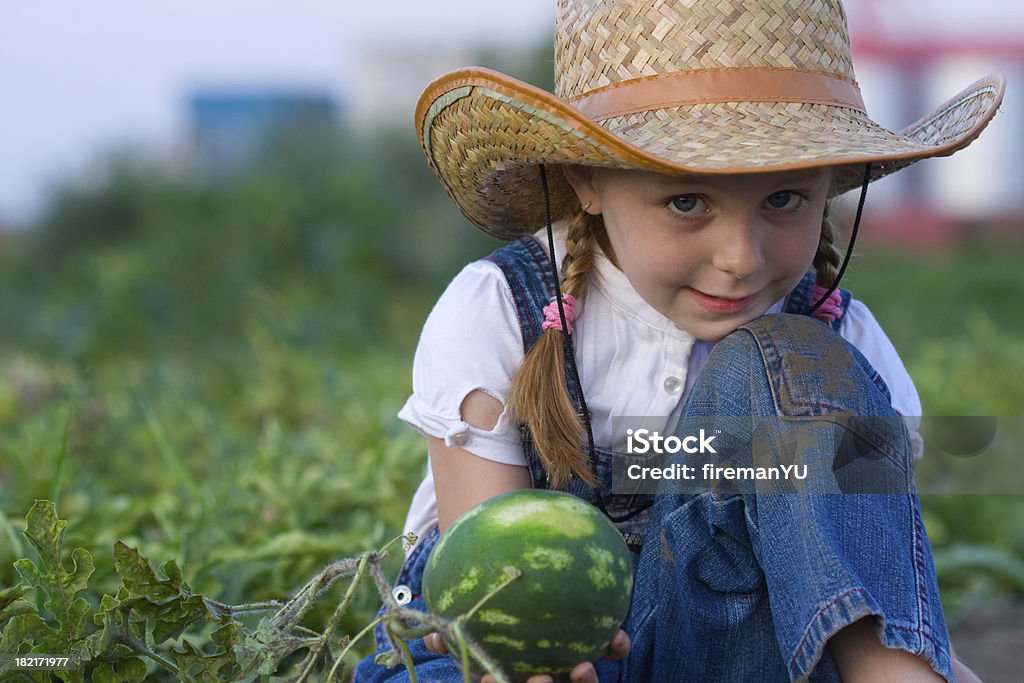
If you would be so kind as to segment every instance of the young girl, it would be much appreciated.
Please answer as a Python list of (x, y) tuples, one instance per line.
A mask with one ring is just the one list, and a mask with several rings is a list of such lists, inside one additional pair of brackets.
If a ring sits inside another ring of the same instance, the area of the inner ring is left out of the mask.
[[(615, 520), (635, 555), (635, 589), (630, 615), (603, 662), (575, 667), (572, 680), (689, 681), (857, 680), (971, 680), (950, 649), (916, 494), (778, 494), (766, 489), (634, 495), (614, 488), (611, 477), (629, 460), (613, 419), (639, 415), (686, 427), (719, 415), (748, 416), (798, 423), (815, 435), (800, 448), (801, 461), (835, 466), (861, 454), (864, 441), (892, 472), (909, 472), (921, 439), (890, 418), (921, 415), (916, 391), (893, 347), (865, 306), (837, 287), (845, 262), (828, 211), (832, 198), (859, 188), (862, 207), (868, 183), (924, 158), (951, 154), (972, 142), (996, 112), (1005, 86), (998, 76), (982, 79), (898, 134), (868, 119), (852, 70), (845, 17), (838, 0), (559, 0), (556, 21), (555, 96), (496, 72), (471, 68), (448, 74), (427, 88), (416, 111), (417, 128), (425, 155), (445, 189), (466, 216), (485, 232), (514, 242), (462, 270), (443, 294), (425, 325), (414, 362), (413, 392), (399, 416), (427, 437), (430, 471), (413, 499), (407, 526), (420, 537), (398, 578), (417, 594), (423, 566), (433, 543), (464, 510), (498, 493), (529, 486), (565, 489), (595, 504)], [(457, 667), (434, 636), (411, 644), (420, 680), (461, 680)], [(356, 670), (356, 681), (408, 681), (403, 668), (386, 669), (369, 659)]]

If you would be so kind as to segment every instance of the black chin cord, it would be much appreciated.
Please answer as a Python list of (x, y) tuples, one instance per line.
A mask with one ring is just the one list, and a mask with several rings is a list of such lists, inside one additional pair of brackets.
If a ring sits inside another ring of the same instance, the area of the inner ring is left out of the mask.
[(601, 489), (600, 479), (596, 470), (597, 459), (590, 412), (586, 402), (576, 362), (574, 349), (564, 310), (554, 244), (550, 196), (545, 165), (540, 163), (539, 170), (544, 199), (545, 217), (549, 254), (549, 260), (553, 277), (555, 294), (563, 333), (563, 351), (574, 387), (579, 409), (579, 416), (586, 431), (589, 460), (591, 471), (598, 483), (594, 489), (596, 496), (596, 506), (613, 522), (623, 522), (638, 515), (653, 505), (650, 501), (624, 515), (614, 516), (608, 512)]
[(846, 254), (839, 270), (830, 287), (824, 294), (808, 311), (806, 315), (812, 315), (831, 295), (837, 289), (851, 259), (866, 201), (868, 186), (871, 180), (872, 162), (866, 164), (859, 202)]

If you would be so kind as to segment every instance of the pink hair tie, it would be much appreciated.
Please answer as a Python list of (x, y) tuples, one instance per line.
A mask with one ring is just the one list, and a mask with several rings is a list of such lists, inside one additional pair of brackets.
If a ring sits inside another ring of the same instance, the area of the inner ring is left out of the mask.
[[(553, 329), (563, 331), (557, 298), (552, 297), (548, 304), (544, 307), (543, 311), (545, 319), (542, 325), (542, 330)], [(575, 297), (570, 294), (563, 294), (562, 299), (565, 318), (569, 334), (573, 332), (573, 324), (576, 301)]]
[[(842, 315), (842, 307), (841, 309), (842, 298), (839, 290), (834, 290), (828, 297), (818, 308), (812, 316), (816, 318), (830, 324)], [(815, 283), (812, 289), (811, 298), (812, 303), (818, 301), (829, 289)]]

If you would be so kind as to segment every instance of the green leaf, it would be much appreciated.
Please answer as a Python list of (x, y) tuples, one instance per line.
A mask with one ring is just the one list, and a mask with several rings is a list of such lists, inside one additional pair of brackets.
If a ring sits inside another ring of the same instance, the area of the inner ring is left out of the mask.
[[(50, 673), (44, 670), (24, 670), (18, 672), (17, 676), (10, 674), (1, 679), (5, 681), (11, 680), (18, 682), (27, 681), (31, 681), (35, 683), (51, 683)], [(7, 669), (0, 665), (0, 673), (7, 673)]]
[(232, 622), (224, 625), (214, 631), (211, 635), (211, 641), (218, 649), (232, 649), (242, 641), (239, 632), (239, 628), (237, 623)]
[(78, 668), (74, 668), (70, 669), (66, 669), (58, 670), (53, 673), (57, 678), (65, 683), (85, 683), (85, 677), (83, 671)]
[[(50, 644), (60, 642), (60, 635), (56, 630), (46, 624), (38, 614), (32, 613), (26, 613), (14, 617), (6, 623), (0, 635), (0, 653), (11, 654), (22, 652), (39, 652), (52, 653), (60, 650), (50, 648)], [(27, 645), (29, 649), (23, 649)]]
[(255, 632), (246, 635), (245, 641), (237, 647), (238, 661), (241, 668), (240, 674), (243, 678), (257, 675), (268, 676), (274, 674), (284, 658), (301, 648), (308, 648), (316, 642), (315, 638), (293, 636), (274, 627), (271, 618), (265, 618), (260, 621)]
[(170, 639), (179, 637), (189, 625), (198, 620), (208, 616), (202, 596), (191, 596), (191, 597), (174, 601), (162, 607), (155, 615), (153, 631), (153, 639), (155, 643), (162, 643)]
[(19, 584), (12, 587), (0, 590), (0, 625), (2, 625), (10, 619), (22, 614), (33, 613), (37, 610), (32, 603), (21, 599), (24, 594), (29, 590), (28, 586)]
[(133, 597), (142, 597), (154, 604), (160, 604), (180, 597), (182, 588), (188, 586), (183, 581), (180, 573), (173, 562), (169, 563), (172, 572), (169, 578), (158, 577), (148, 559), (136, 550), (119, 541), (114, 546), (114, 565), (117, 572), (121, 577), (124, 586)]
[(130, 616), (130, 620), (147, 624), (154, 644), (159, 644), (178, 637), (195, 621), (204, 619), (221, 624), (229, 620), (230, 615), (217, 608), (215, 604), (200, 595), (191, 592), (176, 563), (172, 561), (162, 564), (158, 571), (154, 569), (150, 561), (136, 550), (119, 541), (114, 545), (114, 567), (122, 578), (123, 588), (116, 598), (105, 596), (105, 605), (107, 610), (118, 610)]
[(146, 680), (147, 670), (146, 663), (141, 658), (130, 656), (123, 656), (113, 660), (104, 662), (92, 670), (91, 678), (94, 683), (138, 683)]
[(80, 665), (75, 669), (79, 672), (83, 671), (85, 666), (92, 662), (97, 655), (101, 655), (108, 646), (102, 639), (102, 634), (98, 632), (78, 641), (73, 645), (68, 653)]
[(94, 623), (98, 626), (103, 626), (107, 621), (109, 615), (117, 610), (121, 606), (121, 602), (117, 597), (105, 594), (101, 597), (99, 609), (93, 617)]
[(182, 641), (183, 650), (173, 650), (172, 655), (182, 671), (201, 681), (221, 681), (236, 680), (239, 668), (234, 649), (240, 641), (237, 624), (231, 623), (223, 626), (211, 634), (211, 641), (217, 650), (212, 654), (207, 654), (196, 648), (187, 640)]
[(14, 562), (15, 569), (32, 586), (45, 592), (49, 598), (44, 604), (45, 608), (53, 614), (59, 626), (60, 642), (54, 643), (57, 652), (68, 652), (72, 643), (82, 637), (84, 619), (89, 610), (89, 603), (83, 598), (75, 598), (77, 593), (86, 589), (94, 568), (92, 556), (84, 548), (76, 548), (71, 552), (72, 570), (67, 570), (62, 561), (63, 532), (68, 522), (58, 519), (53, 503), (45, 500), (37, 500), (27, 515), (25, 535), (39, 553), (41, 568), (29, 559), (21, 559)]

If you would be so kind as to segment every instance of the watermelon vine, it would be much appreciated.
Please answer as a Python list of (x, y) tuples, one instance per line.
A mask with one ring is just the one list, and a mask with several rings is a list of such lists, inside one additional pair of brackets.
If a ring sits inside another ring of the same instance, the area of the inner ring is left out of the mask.
[[(24, 557), (14, 564), (24, 583), (0, 589), (0, 678), (15, 681), (51, 681), (54, 677), (67, 683), (142, 681), (159, 668), (184, 682), (248, 681), (286, 678), (294, 682), (343, 680), (345, 656), (357, 642), (381, 623), (393, 649), (377, 659), (389, 666), (405, 665), (413, 682), (417, 681), (404, 638), (421, 637), (432, 630), (441, 633), (447, 642), (458, 643), (467, 683), (470, 658), (500, 683), (509, 681), (491, 657), (465, 633), (462, 617), (452, 620), (406, 608), (407, 590), (390, 585), (379, 565), (395, 542), (415, 543), (414, 535), (397, 538), (379, 549), (329, 564), (289, 600), (228, 605), (193, 592), (173, 559), (156, 567), (137, 550), (119, 541), (113, 548), (114, 567), (122, 582), (114, 595), (104, 594), (96, 607), (82, 596), (95, 569), (92, 555), (82, 547), (71, 550), (69, 566), (62, 547), (67, 521), (59, 519), (53, 502), (39, 499), (28, 512), (24, 534), (38, 555), (38, 562)], [(336, 634), (337, 625), (368, 576), (386, 605), (380, 616), (354, 636)], [(345, 577), (351, 582), (324, 627), (318, 632), (299, 623), (332, 586)], [(69, 654), (71, 666), (50, 671), (15, 669), (14, 655)], [(246, 625), (262, 614), (254, 628)]]

